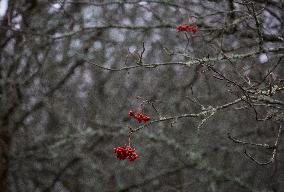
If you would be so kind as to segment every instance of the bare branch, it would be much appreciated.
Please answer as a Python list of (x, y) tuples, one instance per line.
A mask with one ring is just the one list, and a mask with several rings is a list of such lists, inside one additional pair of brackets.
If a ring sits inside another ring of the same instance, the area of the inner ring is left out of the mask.
[(261, 26), (258, 18), (256, 12), (254, 3), (252, 3), (252, 10), (253, 16), (255, 20), (257, 31), (259, 38), (259, 43), (258, 41), (259, 45), (259, 51), (263, 51), (263, 38), (261, 30)]
[[(110, 68), (102, 66), (92, 61), (85, 56), (77, 52), (76, 54), (81, 58), (85, 60), (86, 62), (91, 64), (101, 69), (109, 71), (121, 71), (139, 68), (154, 68), (163, 66), (174, 65), (180, 65), (184, 66), (191, 67), (194, 65), (207, 63), (216, 61), (220, 61), (228, 59), (241, 59), (252, 56), (255, 56), (261, 53), (260, 51), (253, 51), (253, 52), (241, 54), (233, 54), (229, 56), (225, 57), (214, 57), (208, 58), (210, 57), (196, 58), (191, 60), (187, 62), (170, 62), (158, 63), (154, 63), (139, 65), (132, 66), (119, 68)], [(276, 52), (284, 50), (284, 46), (279, 48), (267, 49), (266, 52)]]
[(236, 99), (235, 101), (228, 103), (225, 104), (220, 106), (214, 107), (216, 108), (212, 107), (201, 111), (202, 112), (197, 113), (193, 113), (183, 114), (175, 116), (167, 117), (163, 117), (159, 119), (151, 121), (149, 123), (142, 125), (137, 128), (132, 130), (132, 132), (136, 132), (147, 127), (148, 127), (153, 124), (156, 123), (167, 121), (177, 120), (180, 119), (192, 117), (198, 117), (206, 115), (209, 112), (211, 112), (211, 110), (215, 110), (215, 111), (224, 109), (236, 104), (240, 102), (242, 100), (240, 99)]
[(273, 146), (271, 146), (267, 144), (260, 144), (247, 142), (239, 140), (234, 138), (228, 133), (228, 138), (237, 143), (244, 145), (251, 145), (259, 147), (262, 147), (268, 149), (273, 149), (273, 151), (271, 157), (268, 161), (264, 162), (262, 162), (258, 160), (251, 155), (245, 150), (244, 149), (244, 154), (254, 162), (259, 165), (267, 165), (274, 162), (276, 157), (279, 143), (279, 140), (281, 136), (282, 128), (282, 124), (280, 124), (278, 131), (278, 133), (275, 142)]
[(136, 63), (140, 65), (143, 64), (143, 60), (142, 62), (143, 59), (143, 55), (145, 51), (145, 45), (143, 41), (142, 44), (142, 50), (139, 56), (139, 61)]
[(77, 55), (86, 61), (86, 62), (91, 64), (101, 69), (114, 72), (117, 71), (126, 71), (131, 69), (142, 68), (155, 68), (160, 66), (177, 65), (186, 65), (186, 63), (182, 62), (169, 62), (159, 63), (143, 64), (136, 65), (127, 67), (117, 68), (112, 68), (106, 67), (99, 65), (87, 58), (81, 54), (80, 53), (76, 53)]
[(233, 135), (232, 137), (230, 133), (227, 133), (228, 138), (234, 142), (240, 144), (245, 145), (249, 145), (253, 146), (262, 147), (268, 149), (274, 149), (275, 147), (276, 146), (271, 146), (267, 144), (254, 143), (240, 140), (236, 138), (233, 137)]

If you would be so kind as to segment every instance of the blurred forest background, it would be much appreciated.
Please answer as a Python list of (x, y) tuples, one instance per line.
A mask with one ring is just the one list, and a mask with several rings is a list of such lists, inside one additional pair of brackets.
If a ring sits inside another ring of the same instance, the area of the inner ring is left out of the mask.
[[(154, 191), (173, 192), (177, 191), (248, 192), (284, 192), (284, 143), (281, 131), (284, 119), (284, 0), (179, 0), (175, 1), (163, 0), (142, 1), (138, 0), (0, 0), (0, 178), (0, 192), (77, 192)], [(133, 131), (132, 144), (140, 157), (134, 161), (116, 159), (113, 148), (128, 143), (129, 130)], [(128, 116), (128, 110), (140, 111), (143, 104), (143, 112), (151, 116), (151, 122), (140, 124)], [(176, 27), (181, 24), (198, 25), (197, 33), (177, 31)]]

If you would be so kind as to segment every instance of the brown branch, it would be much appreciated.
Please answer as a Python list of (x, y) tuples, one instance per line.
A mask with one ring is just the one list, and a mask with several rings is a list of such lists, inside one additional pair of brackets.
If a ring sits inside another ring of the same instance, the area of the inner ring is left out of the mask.
[(70, 32), (64, 33), (60, 35), (54, 36), (56, 35), (51, 36), (52, 39), (56, 39), (55, 40), (64, 38), (79, 34), (82, 34), (82, 32), (87, 33), (91, 32), (92, 31), (98, 30), (117, 29), (137, 30), (150, 30), (160, 28), (160, 29), (163, 28), (173, 29), (176, 27), (170, 24), (152, 25), (151, 26), (141, 25), (126, 25), (112, 24), (108, 24), (110, 25), (101, 26), (89, 27), (85, 27), (79, 30)]
[(232, 134), (228, 133), (227, 134), (228, 138), (234, 142), (235, 143), (245, 145), (249, 145), (253, 146), (262, 147), (268, 149), (273, 149), (276, 147), (274, 146), (273, 146), (266, 144), (255, 143), (244, 141), (237, 139), (230, 135)]
[(250, 88), (257, 87), (263, 83), (267, 78), (277, 67), (278, 65), (279, 67), (279, 65), (284, 57), (284, 56), (281, 56), (278, 60), (276, 64), (271, 68), (261, 81), (255, 85), (254, 85)]
[(171, 7), (180, 8), (188, 11), (192, 11), (185, 6), (184, 6), (174, 3), (166, 1), (154, 0), (150, 0), (144, 1), (140, 0), (132, 1), (116, 1), (101, 3), (96, 3), (88, 1), (82, 1), (84, 0), (79, 1), (75, 0), (77, 1), (66, 1), (66, 3), (75, 4), (85, 4), (89, 6), (98, 6), (96, 7), (103, 6), (107, 6), (116, 4), (120, 5), (129, 4), (139, 4), (141, 2), (145, 2), (153, 4), (158, 4)]
[(131, 69), (140, 68), (155, 68), (159, 66), (177, 65), (182, 65), (186, 66), (186, 63), (184, 62), (169, 62), (159, 63), (141, 64), (127, 67), (117, 68), (113, 68), (105, 67), (101, 65), (99, 65), (87, 58), (83, 55), (79, 53), (76, 53), (79, 57), (85, 60), (85, 62), (86, 62), (95, 66), (101, 69), (114, 72), (117, 71), (126, 71)]
[(253, 16), (255, 20), (257, 31), (259, 39), (259, 51), (263, 51), (263, 35), (262, 35), (260, 23), (257, 17), (254, 3), (252, 3), (252, 10)]
[(236, 82), (228, 78), (223, 74), (217, 70), (212, 66), (210, 65), (206, 65), (207, 67), (217, 74), (222, 78), (228, 82), (232, 84), (240, 89), (244, 95), (240, 98), (249, 105), (253, 110), (255, 114), (255, 117), (257, 121), (259, 120), (258, 115), (258, 113), (256, 109), (253, 104), (253, 102), (250, 97), (249, 93), (243, 88), (243, 86)]
[[(171, 62), (157, 63), (153, 63), (140, 65), (130, 66), (129, 67), (113, 68), (105, 67), (96, 63), (92, 61), (84, 55), (77, 52), (76, 55), (85, 60), (85, 62), (89, 63), (101, 69), (109, 71), (121, 71), (133, 69), (138, 68), (154, 68), (163, 66), (174, 65), (180, 65), (188, 67), (192, 67), (193, 65), (202, 64), (210, 62), (219, 61), (230, 59), (242, 59), (248, 57), (255, 56), (261, 53), (262, 52), (257, 51), (253, 51), (253, 52), (241, 54), (233, 54), (229, 56), (223, 57), (215, 57), (207, 58), (209, 57), (197, 58), (193, 59), (186, 62)], [(269, 52), (277, 52), (282, 51), (284, 50), (284, 46), (279, 48), (267, 49), (264, 51)]]
[(268, 161), (264, 162), (262, 162), (258, 160), (251, 155), (250, 155), (245, 149), (244, 154), (254, 162), (259, 165), (267, 165), (274, 162), (276, 157), (279, 143), (280, 135), (281, 137), (282, 128), (282, 124), (280, 124), (278, 131), (278, 132), (274, 145), (271, 147), (273, 147), (273, 151), (271, 157)]
[(212, 112), (212, 110), (218, 111), (229, 107), (238, 103), (242, 100), (240, 98), (233, 101), (220, 106), (208, 108), (206, 111), (206, 109), (201, 111), (202, 112), (196, 113), (192, 113), (177, 115), (178, 116), (163, 117), (159, 119), (151, 121), (149, 123), (142, 125), (137, 128), (132, 130), (132, 133), (136, 132), (147, 127), (148, 127), (153, 124), (156, 123), (167, 121), (177, 120), (180, 119), (192, 117), (198, 117), (206, 115), (208, 113)]
[(137, 64), (140, 65), (144, 62), (142, 61), (143, 59), (143, 55), (145, 51), (145, 45), (143, 41), (142, 43), (142, 50), (139, 56), (139, 62), (138, 60)]

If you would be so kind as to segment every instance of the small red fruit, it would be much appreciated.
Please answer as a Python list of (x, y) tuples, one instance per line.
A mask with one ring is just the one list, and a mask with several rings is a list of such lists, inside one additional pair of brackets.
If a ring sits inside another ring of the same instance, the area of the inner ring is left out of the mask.
[(134, 113), (131, 109), (128, 114), (130, 116), (134, 116)]
[(120, 146), (116, 148), (114, 148), (114, 152), (116, 153), (118, 159), (123, 160), (125, 160), (127, 158), (130, 160), (128, 161), (133, 161), (138, 158), (138, 154), (135, 151), (135, 149), (130, 147), (129, 145), (127, 148), (125, 144), (124, 146)]
[(146, 122), (150, 120), (150, 117), (144, 114), (138, 112), (136, 113), (130, 110), (128, 114), (129, 116), (133, 116), (134, 118), (138, 120), (139, 123), (143, 122), (142, 121)]

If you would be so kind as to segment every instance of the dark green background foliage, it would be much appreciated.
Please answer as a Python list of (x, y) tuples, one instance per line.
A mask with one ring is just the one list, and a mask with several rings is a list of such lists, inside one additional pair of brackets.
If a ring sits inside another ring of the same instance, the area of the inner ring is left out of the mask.
[[(9, 0), (7, 9), (0, 19), (0, 192), (30, 192), (153, 191), (173, 192), (178, 191), (246, 192), (250, 191), (279, 192), (284, 190), (284, 143), (280, 128), (283, 123), (284, 57), (284, 2), (280, 0), (269, 1), (265, 0), (175, 1), (115, 1), (63, 0), (59, 1), (45, 0)], [(132, 144), (140, 156), (133, 162), (117, 160), (113, 148), (128, 143), (128, 126), (141, 129), (132, 134)], [(138, 111), (142, 100), (147, 100), (143, 110), (154, 120), (144, 128), (127, 114), (130, 109)], [(176, 25), (194, 23), (200, 28), (196, 34), (176, 31)]]

